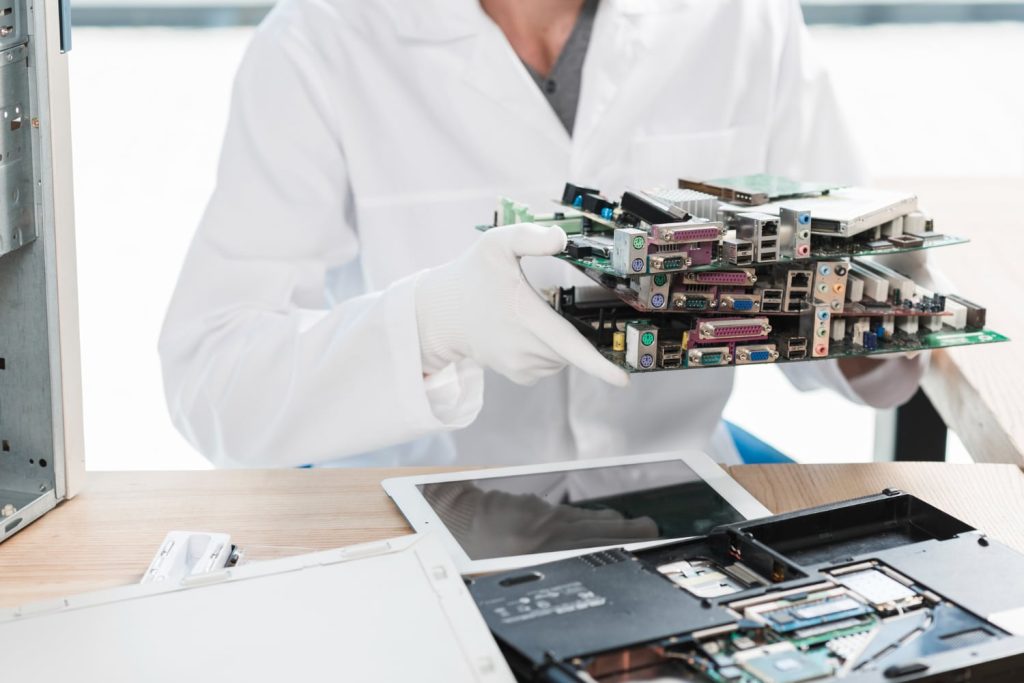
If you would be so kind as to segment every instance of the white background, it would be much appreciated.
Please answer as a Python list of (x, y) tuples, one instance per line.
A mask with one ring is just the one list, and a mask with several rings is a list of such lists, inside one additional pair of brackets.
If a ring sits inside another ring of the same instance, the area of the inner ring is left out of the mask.
[[(208, 466), (171, 427), (164, 407), (156, 345), (161, 321), (186, 249), (210, 191), (226, 115), (231, 79), (252, 29), (77, 29), (71, 59), (73, 124), (88, 468), (95, 469), (176, 469)], [(851, 28), (815, 27), (812, 32), (837, 84), (874, 176), (927, 175), (1024, 175), (1024, 97), (1019, 70), (1024, 63), (1024, 24), (969, 24)], [(774, 367), (747, 367), (738, 372), (737, 390), (725, 415), (801, 461), (866, 461), (872, 457), (874, 413), (826, 393), (802, 395), (793, 390)], [(802, 430), (792, 429), (793, 415), (801, 415)]]

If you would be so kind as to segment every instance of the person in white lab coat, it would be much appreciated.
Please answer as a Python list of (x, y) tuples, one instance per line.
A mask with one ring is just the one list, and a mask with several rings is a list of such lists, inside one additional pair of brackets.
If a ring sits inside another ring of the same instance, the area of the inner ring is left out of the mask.
[[(499, 194), (542, 205), (568, 180), (617, 195), (627, 188), (672, 184), (677, 177), (706, 178), (766, 172), (802, 179), (857, 181), (861, 172), (826, 75), (814, 61), (797, 0), (599, 0), (590, 25), (574, 117), (561, 117), (541, 85), (573, 31), (584, 0), (282, 0), (258, 29), (237, 76), (217, 185), (188, 255), (162, 334), (160, 349), (170, 413), (181, 432), (214, 463), (224, 466), (483, 464), (540, 462), (688, 448), (705, 450), (725, 462), (738, 457), (720, 418), (733, 384), (733, 369), (626, 376), (601, 358), (529, 288), (519, 271), (519, 256), (554, 254), (565, 241), (558, 229), (520, 226), (482, 235), (472, 228), (489, 220)], [(887, 408), (911, 397), (923, 369), (922, 360), (898, 359), (841, 366), (831, 361), (782, 366), (799, 388), (830, 387), (854, 401)], [(559, 260), (545, 257), (521, 261), (529, 282), (535, 288), (590, 282)]]

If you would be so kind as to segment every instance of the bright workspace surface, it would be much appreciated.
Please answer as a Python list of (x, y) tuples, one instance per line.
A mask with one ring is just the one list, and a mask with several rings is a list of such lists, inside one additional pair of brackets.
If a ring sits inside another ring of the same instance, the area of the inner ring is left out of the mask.
[[(6, 607), (137, 582), (169, 530), (226, 531), (252, 560), (286, 556), (400, 536), (411, 530), (378, 484), (384, 478), (440, 470), (424, 468), (399, 469), (267, 470), (187, 472), (90, 473), (85, 493), (59, 507), (0, 546), (0, 606)], [(779, 465), (731, 467), (730, 474), (775, 513), (896, 489), (912, 493), (1024, 553), (1024, 472), (1012, 465), (957, 465), (926, 463), (877, 463), (848, 465)]]

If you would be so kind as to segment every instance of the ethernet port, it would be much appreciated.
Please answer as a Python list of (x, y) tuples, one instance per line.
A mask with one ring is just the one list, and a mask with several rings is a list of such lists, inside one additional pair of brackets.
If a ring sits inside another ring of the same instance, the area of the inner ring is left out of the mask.
[(762, 224), (761, 233), (762, 238), (767, 237), (778, 236), (778, 223), (774, 221), (769, 221)]

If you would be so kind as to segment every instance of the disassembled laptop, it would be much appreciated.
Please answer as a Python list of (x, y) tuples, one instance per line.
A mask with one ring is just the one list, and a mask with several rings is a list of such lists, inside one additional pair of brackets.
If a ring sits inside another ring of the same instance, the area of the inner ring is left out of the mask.
[(567, 247), (558, 257), (578, 267), (601, 286), (592, 288), (563, 288), (552, 294), (552, 304), (613, 362), (635, 372), (782, 362), (903, 352), (1006, 341), (1002, 335), (985, 329), (986, 309), (955, 294), (937, 291), (871, 258), (964, 243), (965, 239), (935, 232), (933, 221), (920, 211), (914, 194), (790, 181), (782, 178), (760, 175), (703, 182), (680, 180), (678, 188), (626, 192), (615, 203), (595, 189), (566, 184), (558, 211), (541, 215), (511, 200), (501, 198), (492, 226), (526, 222), (560, 225), (569, 236)]
[(957, 519), (903, 492), (887, 491), (878, 496), (721, 527), (703, 537), (643, 551), (612, 550), (473, 580), (469, 589), (518, 678), (529, 681), (604, 683), (655, 681), (662, 683), (800, 683), (808, 681), (959, 681), (1016, 682), (1024, 679), (1024, 639), (1018, 636), (1024, 603), (1024, 556), (993, 541)]

